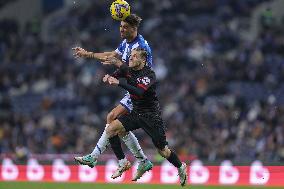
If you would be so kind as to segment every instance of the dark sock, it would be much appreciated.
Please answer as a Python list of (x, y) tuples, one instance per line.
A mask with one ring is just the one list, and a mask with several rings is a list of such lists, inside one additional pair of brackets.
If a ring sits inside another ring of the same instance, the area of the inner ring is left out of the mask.
[(116, 136), (109, 138), (109, 141), (112, 149), (118, 160), (124, 159), (125, 157), (124, 153), (121, 146), (121, 142), (119, 137), (117, 134)]
[(172, 151), (171, 152), (170, 156), (166, 159), (171, 163), (176, 167), (179, 168), (183, 165), (182, 164), (180, 160), (176, 154)]

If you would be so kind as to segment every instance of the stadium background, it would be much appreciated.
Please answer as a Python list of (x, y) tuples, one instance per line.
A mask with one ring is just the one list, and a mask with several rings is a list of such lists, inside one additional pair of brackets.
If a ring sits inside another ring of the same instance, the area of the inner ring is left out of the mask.
[[(284, 165), (284, 58), (284, 38), (283, 34), (284, 14), (284, 2), (280, 0), (207, 0), (192, 1), (186, 0), (146, 0), (138, 1), (128, 0), (134, 12), (141, 16), (143, 20), (140, 30), (152, 47), (155, 69), (159, 82), (159, 93), (170, 145), (187, 162), (199, 159), (206, 165), (218, 165), (225, 160), (229, 160), (235, 165), (249, 165), (257, 159), (265, 165)], [(101, 79), (104, 74), (111, 71), (112, 67), (104, 67), (94, 60), (73, 59), (71, 47), (80, 46), (88, 50), (98, 52), (116, 49), (121, 39), (119, 35), (119, 23), (111, 19), (108, 8), (112, 1), (30, 0), (0, 0), (0, 159), (10, 158), (15, 164), (25, 165), (30, 158), (35, 158), (41, 164), (50, 164), (57, 158), (62, 159), (67, 164), (74, 164), (72, 157), (76, 154), (90, 153), (104, 128), (106, 115), (123, 95), (122, 91), (102, 84)], [(154, 149), (149, 137), (141, 131), (134, 131), (145, 152), (157, 165), (163, 161)], [(102, 165), (114, 157), (109, 149), (100, 159)], [(9, 186), (4, 181), (0, 187)], [(129, 153), (129, 159), (135, 160)]]

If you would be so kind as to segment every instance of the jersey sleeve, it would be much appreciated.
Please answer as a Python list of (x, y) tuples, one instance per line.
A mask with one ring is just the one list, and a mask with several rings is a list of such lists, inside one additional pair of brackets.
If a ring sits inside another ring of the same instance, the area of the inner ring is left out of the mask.
[(117, 47), (118, 48), (114, 51), (121, 56), (122, 56), (123, 52), (123, 47), (125, 42), (124, 41)]
[(113, 77), (118, 78), (116, 79), (120, 78), (120, 74), (121, 76), (120, 71), (118, 68), (117, 70), (116, 70), (111, 74), (109, 74)]
[(122, 66), (111, 74), (112, 77), (118, 78), (127, 77), (127, 75), (129, 71), (129, 70), (127, 66), (123, 64)]
[(131, 94), (139, 96), (142, 96), (144, 93), (145, 92), (144, 89), (137, 87), (134, 86), (129, 84), (124, 80), (121, 80), (120, 78), (118, 86), (126, 90)]
[(151, 73), (152, 74), (148, 74), (143, 77), (139, 78), (138, 80), (137, 87), (141, 88), (142, 89), (145, 91), (147, 91), (149, 87), (150, 88), (156, 81), (156, 79), (155, 74)]

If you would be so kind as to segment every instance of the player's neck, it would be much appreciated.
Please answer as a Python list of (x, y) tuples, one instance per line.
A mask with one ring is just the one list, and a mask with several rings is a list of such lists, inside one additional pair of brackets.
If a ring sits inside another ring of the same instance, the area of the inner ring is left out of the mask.
[(128, 36), (130, 37), (126, 39), (127, 43), (129, 43), (135, 40), (135, 39), (138, 35), (138, 34), (136, 31), (132, 36)]
[(143, 69), (143, 68), (145, 64), (142, 64), (136, 67), (131, 68), (136, 71)]

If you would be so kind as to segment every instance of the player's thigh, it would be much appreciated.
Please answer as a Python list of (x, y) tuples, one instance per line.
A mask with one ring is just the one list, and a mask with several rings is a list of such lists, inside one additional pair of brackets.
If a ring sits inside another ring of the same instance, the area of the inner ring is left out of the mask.
[(128, 111), (125, 107), (120, 104), (117, 106), (113, 109), (112, 109), (110, 113), (108, 113), (107, 118), (107, 122), (110, 123), (120, 116), (124, 115), (128, 113)]
[(135, 130), (141, 128), (143, 124), (141, 120), (138, 115), (137, 115), (134, 113), (129, 113), (131, 114), (127, 114), (123, 115), (117, 119), (122, 123), (122, 124), (125, 129), (126, 132)]
[(144, 124), (143, 125), (142, 127), (145, 132), (151, 137), (153, 143), (158, 150), (164, 150), (168, 143), (166, 139), (164, 123), (161, 117), (157, 116), (158, 117), (148, 117), (143, 119)]
[(112, 111), (113, 113), (116, 117), (117, 118), (118, 117), (129, 113), (128, 109), (127, 109), (123, 106), (120, 104), (116, 106)]

